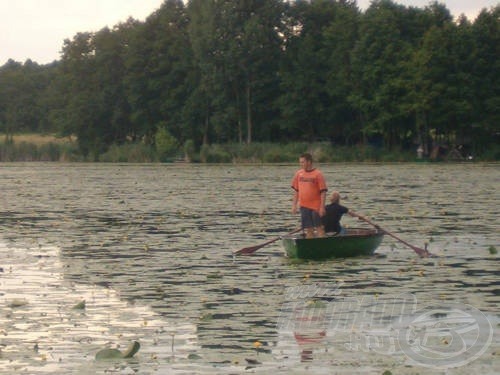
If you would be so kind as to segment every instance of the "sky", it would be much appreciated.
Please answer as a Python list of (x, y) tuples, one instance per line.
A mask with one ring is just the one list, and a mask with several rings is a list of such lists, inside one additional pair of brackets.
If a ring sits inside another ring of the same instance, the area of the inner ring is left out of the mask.
[[(29, 59), (40, 64), (46, 64), (59, 59), (64, 39), (72, 39), (77, 32), (91, 32), (98, 31), (107, 26), (111, 28), (121, 22), (125, 21), (130, 17), (142, 21), (161, 6), (164, 0), (0, 0), (0, 66), (4, 65), (10, 58), (21, 63)], [(449, 9), (453, 16), (457, 17), (461, 14), (465, 14), (470, 20), (474, 19), (481, 9), (488, 8), (499, 4), (500, 0), (439, 0)], [(426, 7), (432, 0), (395, 0), (396, 3), (408, 6)], [(357, 0), (358, 6), (364, 10), (369, 6), (370, 0)]]

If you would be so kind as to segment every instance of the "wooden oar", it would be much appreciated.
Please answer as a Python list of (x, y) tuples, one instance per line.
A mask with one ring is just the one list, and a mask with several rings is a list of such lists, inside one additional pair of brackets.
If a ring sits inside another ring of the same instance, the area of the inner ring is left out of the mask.
[[(262, 244), (254, 246), (243, 248), (239, 250), (233, 252), (233, 255), (250, 255), (252, 254), (263, 247), (268, 245), (281, 239), (283, 237), (281, 236), (270, 240)], [(286, 234), (286, 235), (290, 235), (298, 232), (302, 230), (301, 228), (300, 228), (293, 231)]]
[(356, 215), (360, 220), (364, 221), (373, 226), (382, 232), (392, 237), (411, 248), (421, 257), (429, 257), (434, 256), (429, 252), (426, 250), (428, 249), (423, 249), (410, 244), (392, 233), (382, 228), (365, 217), (360, 215)]

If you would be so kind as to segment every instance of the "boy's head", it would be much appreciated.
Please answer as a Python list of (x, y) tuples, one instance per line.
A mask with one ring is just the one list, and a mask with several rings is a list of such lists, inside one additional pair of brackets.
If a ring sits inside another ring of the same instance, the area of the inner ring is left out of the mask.
[(330, 202), (333, 203), (338, 203), (340, 199), (340, 195), (338, 191), (333, 191), (330, 197)]

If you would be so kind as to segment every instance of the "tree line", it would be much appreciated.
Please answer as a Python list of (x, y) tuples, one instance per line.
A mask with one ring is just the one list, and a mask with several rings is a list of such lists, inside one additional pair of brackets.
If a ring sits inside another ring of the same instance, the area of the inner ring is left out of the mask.
[(56, 133), (62, 137), (76, 136), (80, 153), (93, 160), (113, 146), (139, 142), (153, 145), (166, 155), (184, 147), (196, 149), (211, 144), (266, 142), (279, 143), (325, 140), (343, 146), (371, 144), (389, 150), (414, 150), (419, 145), (427, 155), (436, 144), (463, 145), (479, 156), (495, 150), (497, 159), (500, 118), (500, 6), (482, 10), (473, 22), (462, 15), (455, 20), (444, 4), (433, 2), (424, 8), (403, 6), (391, 0), (374, 0), (366, 11), (361, 11), (354, 0), (189, 0), (165, 0), (161, 7), (142, 22), (131, 18), (111, 28), (106, 27), (96, 32), (80, 32), (63, 42), (60, 59), (44, 66), (28, 60), (23, 63), (10, 60), (0, 68), (0, 132), (9, 135), (20, 132)]

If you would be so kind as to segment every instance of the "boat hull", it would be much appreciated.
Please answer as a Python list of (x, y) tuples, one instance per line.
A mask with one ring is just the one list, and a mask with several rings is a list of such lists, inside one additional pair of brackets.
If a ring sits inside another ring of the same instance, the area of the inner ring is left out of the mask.
[(342, 235), (335, 235), (318, 238), (306, 239), (301, 235), (303, 234), (283, 237), (282, 242), (286, 253), (289, 258), (306, 259), (319, 260), (331, 258), (341, 258), (372, 255), (383, 240), (384, 233), (373, 229), (347, 229), (346, 233)]

